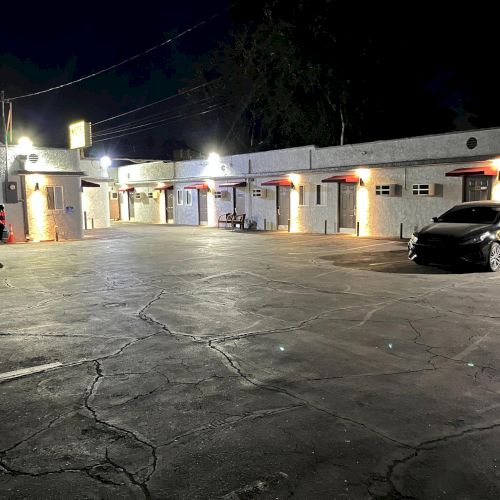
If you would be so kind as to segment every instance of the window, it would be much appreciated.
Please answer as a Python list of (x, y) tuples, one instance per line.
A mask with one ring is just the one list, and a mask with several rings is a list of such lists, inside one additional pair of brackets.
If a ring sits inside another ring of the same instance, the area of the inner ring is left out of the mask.
[(375, 193), (376, 195), (389, 196), (391, 195), (391, 186), (389, 185), (376, 185)]
[(177, 205), (183, 205), (183, 194), (182, 190), (177, 190)]
[(186, 205), (191, 206), (192, 204), (192, 191), (190, 190), (186, 190)]
[(322, 203), (322, 186), (321, 184), (317, 184), (316, 187), (316, 205), (321, 205)]
[(48, 210), (61, 210), (64, 208), (63, 197), (63, 191), (61, 186), (47, 186), (47, 200)]
[(299, 187), (299, 205), (305, 205), (305, 200), (306, 202), (305, 195), (305, 186), (301, 185)]
[(412, 189), (413, 195), (426, 196), (433, 195), (433, 185), (427, 184), (413, 184)]

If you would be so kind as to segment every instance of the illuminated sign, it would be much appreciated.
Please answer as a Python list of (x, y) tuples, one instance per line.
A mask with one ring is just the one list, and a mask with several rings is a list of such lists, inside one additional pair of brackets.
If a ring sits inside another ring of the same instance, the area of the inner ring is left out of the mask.
[(69, 125), (70, 149), (75, 149), (89, 147), (92, 145), (91, 128), (91, 122), (80, 121)]

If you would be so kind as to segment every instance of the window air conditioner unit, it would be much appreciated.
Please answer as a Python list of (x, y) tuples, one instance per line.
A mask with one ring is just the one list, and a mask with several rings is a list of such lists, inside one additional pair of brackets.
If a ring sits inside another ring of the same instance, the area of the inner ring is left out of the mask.
[(432, 183), (433, 184), (413, 184), (412, 187), (412, 191), (413, 195), (422, 196), (436, 196), (440, 185)]
[(254, 188), (256, 189), (252, 189), (252, 197), (259, 198), (266, 198), (266, 189), (264, 188)]
[(215, 191), (214, 194), (214, 198), (217, 199), (228, 199), (229, 197), (229, 192), (225, 191)]
[(380, 185), (376, 185), (375, 188), (375, 194), (379, 196), (388, 196), (392, 197), (399, 196), (401, 193), (401, 186), (398, 184), (382, 184)]

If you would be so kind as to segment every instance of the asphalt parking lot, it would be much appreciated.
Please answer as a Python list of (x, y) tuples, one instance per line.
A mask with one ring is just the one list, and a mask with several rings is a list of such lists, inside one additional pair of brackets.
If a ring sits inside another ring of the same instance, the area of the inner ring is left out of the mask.
[(403, 242), (339, 236), (238, 232), (200, 228), (121, 224), (110, 230), (93, 230), (83, 242), (0, 245), (0, 479), (0, 498), (73, 499), (366, 499), (370, 498), (461, 499), (498, 499), (500, 495), (500, 308), (500, 273), (462, 272), (417, 266), (407, 261)]

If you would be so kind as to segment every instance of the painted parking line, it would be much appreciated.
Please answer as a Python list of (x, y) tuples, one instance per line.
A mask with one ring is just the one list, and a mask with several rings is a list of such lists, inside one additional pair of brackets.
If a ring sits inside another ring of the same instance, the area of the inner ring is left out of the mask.
[(59, 362), (55, 362), (57, 363), (52, 363), (43, 365), (39, 365), (27, 368), (17, 370), (8, 372), (0, 373), (0, 382), (17, 378), (36, 373), (42, 372), (61, 367), (63, 363)]
[(397, 263), (401, 263), (408, 262), (408, 260), (400, 260), (392, 261), (393, 260), (386, 262), (372, 263), (368, 265), (371, 266), (387, 265), (391, 265)]

